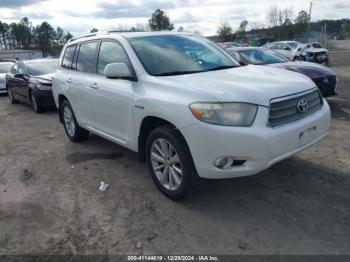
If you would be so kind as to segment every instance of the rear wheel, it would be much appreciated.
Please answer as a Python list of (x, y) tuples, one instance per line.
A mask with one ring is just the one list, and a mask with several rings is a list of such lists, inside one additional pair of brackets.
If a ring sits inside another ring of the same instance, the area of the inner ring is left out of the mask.
[(15, 99), (12, 88), (7, 87), (7, 90), (9, 101), (11, 104), (15, 104), (18, 103), (18, 100)]
[(198, 182), (198, 178), (188, 146), (179, 132), (173, 128), (166, 126), (161, 126), (152, 131), (147, 140), (146, 151), (147, 164), (152, 176), (154, 182), (159, 190), (168, 197), (174, 200), (182, 200), (188, 197), (196, 190)]
[(80, 127), (75, 117), (74, 113), (70, 104), (66, 99), (62, 104), (61, 106), (60, 113), (63, 120), (63, 124), (65, 129), (65, 131), (69, 139), (73, 142), (78, 142), (82, 141), (87, 140), (89, 136), (89, 132), (86, 130)]

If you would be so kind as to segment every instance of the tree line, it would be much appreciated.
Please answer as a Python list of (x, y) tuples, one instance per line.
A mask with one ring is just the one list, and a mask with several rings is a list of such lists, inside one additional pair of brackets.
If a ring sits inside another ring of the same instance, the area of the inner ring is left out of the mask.
[(0, 21), (0, 49), (38, 49), (42, 51), (45, 56), (50, 55), (58, 55), (64, 45), (73, 35), (69, 32), (65, 32), (62, 28), (58, 27), (55, 29), (46, 21), (34, 27), (28, 18), (24, 17), (17, 23), (14, 22), (10, 24)]
[[(228, 22), (224, 22), (218, 27), (217, 32), (218, 36), (213, 38), (218, 41), (237, 41), (245, 43), (254, 41), (258, 38), (257, 46), (269, 41), (300, 39), (307, 36), (307, 32), (317, 31), (321, 31), (323, 26), (327, 23), (327, 31), (330, 36), (334, 35), (339, 38), (350, 37), (350, 19), (332, 20), (323, 20), (310, 23), (310, 19), (309, 15), (306, 11), (302, 10), (295, 16), (292, 8), (279, 9), (277, 6), (271, 6), (266, 15), (267, 25), (264, 23), (249, 23), (248, 20), (243, 20), (235, 31)], [(42, 51), (45, 56), (50, 55), (58, 55), (64, 45), (73, 35), (68, 31), (65, 32), (62, 28), (58, 27), (56, 29), (47, 22), (43, 22), (39, 25), (33, 27), (27, 16), (16, 23), (8, 24), (0, 21), (0, 49), (38, 49)], [(156, 9), (152, 14), (146, 25), (139, 24), (135, 26), (125, 27), (119, 26), (116, 31), (149, 31), (174, 30), (174, 25), (164, 11), (160, 9)], [(180, 26), (177, 30), (181, 32), (185, 29)], [(96, 32), (99, 30), (94, 28), (89, 32)]]
[[(269, 8), (266, 15), (267, 24), (262, 22), (249, 23), (246, 19), (242, 21), (238, 29), (234, 30), (228, 22), (222, 22), (217, 29), (218, 41), (237, 41), (245, 43), (257, 41), (257, 45), (267, 42), (283, 40), (291, 40), (296, 39), (302, 41), (306, 41), (311, 37), (313, 32), (326, 32), (327, 33), (326, 37), (333, 38), (342, 39), (350, 36), (350, 19), (328, 20), (321, 20), (316, 22), (312, 22), (307, 11), (303, 10), (299, 11), (295, 17), (293, 8), (280, 9), (275, 5)], [(248, 24), (250, 28), (247, 32)]]
[[(65, 31), (60, 27), (55, 28), (45, 21), (34, 27), (28, 18), (24, 17), (17, 23), (14, 22), (9, 24), (0, 21), (0, 49), (32, 49), (30, 50), (38, 49), (43, 52), (44, 56), (53, 55), (53, 56), (58, 55), (67, 41), (74, 36), (69, 31)], [(160, 9), (156, 9), (149, 20), (147, 25), (138, 24), (129, 28), (121, 27), (117, 28), (117, 31), (149, 31), (170, 30), (174, 30), (174, 25), (171, 23), (169, 18), (164, 11)], [(91, 33), (99, 31), (93, 27), (90, 31)]]

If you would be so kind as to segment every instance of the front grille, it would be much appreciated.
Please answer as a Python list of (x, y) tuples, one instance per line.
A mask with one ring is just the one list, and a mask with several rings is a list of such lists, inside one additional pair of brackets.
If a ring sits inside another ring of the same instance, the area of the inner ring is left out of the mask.
[[(283, 100), (279, 99), (272, 100), (270, 104), (268, 125), (272, 127), (276, 127), (285, 124), (296, 121), (307, 116), (312, 114), (321, 109), (323, 101), (320, 93), (317, 89), (313, 91), (306, 94), (305, 93), (298, 96), (294, 96), (291, 98), (287, 98)], [(303, 99), (307, 101), (308, 105), (308, 109), (302, 113), (298, 111), (297, 105), (299, 101), (303, 100)]]

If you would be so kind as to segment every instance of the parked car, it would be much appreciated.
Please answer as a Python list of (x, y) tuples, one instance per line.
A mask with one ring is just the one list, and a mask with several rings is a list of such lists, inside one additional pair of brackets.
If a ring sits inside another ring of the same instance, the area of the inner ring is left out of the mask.
[(295, 41), (280, 41), (278, 42), (274, 42), (267, 44), (262, 47), (265, 47), (271, 49), (277, 52), (290, 59), (291, 60), (298, 60), (300, 55), (302, 43)]
[(220, 43), (219, 45), (224, 48), (229, 48), (240, 47), (241, 45), (237, 42), (223, 42), (225, 43)]
[(327, 67), (318, 64), (307, 62), (295, 61), (293, 62), (276, 52), (265, 48), (251, 47), (253, 48), (243, 48), (227, 49), (227, 51), (235, 57), (239, 62), (244, 64), (263, 65), (267, 65), (273, 67), (285, 69), (301, 73), (311, 78), (320, 90), (324, 97), (332, 96), (337, 94), (338, 85), (339, 81), (334, 71)]
[[(139, 153), (140, 161), (146, 161), (154, 182), (160, 191), (170, 198), (177, 200), (185, 199), (195, 190), (199, 177), (215, 179), (229, 178), (253, 175), (294, 154), (318, 142), (328, 134), (330, 122), (330, 113), (329, 106), (311, 80), (302, 74), (276, 68), (251, 65), (242, 66), (225, 51), (212, 42), (197, 35), (167, 32), (118, 33), (109, 32), (89, 34), (74, 38), (63, 48), (59, 62), (59, 67), (53, 78), (53, 93), (65, 131), (69, 139), (74, 142), (86, 140), (91, 132)], [(193, 57), (193, 51), (199, 55)]]
[(7, 93), (6, 84), (6, 73), (8, 73), (13, 65), (15, 63), (11, 60), (6, 60), (0, 59), (0, 94), (5, 94)]
[(52, 93), (52, 74), (56, 71), (58, 63), (58, 59), (37, 59), (39, 60), (18, 61), (13, 65), (10, 71), (6, 76), (6, 84), (10, 103), (14, 104), (18, 102), (24, 102), (30, 104), (33, 110), (37, 113), (44, 111), (45, 109), (55, 107), (55, 105)]
[(328, 50), (323, 48), (322, 47), (321, 45), (317, 43), (312, 43), (314, 44), (309, 44), (302, 46), (298, 60), (311, 62), (321, 64), (328, 66), (330, 65), (330, 60), (328, 54)]

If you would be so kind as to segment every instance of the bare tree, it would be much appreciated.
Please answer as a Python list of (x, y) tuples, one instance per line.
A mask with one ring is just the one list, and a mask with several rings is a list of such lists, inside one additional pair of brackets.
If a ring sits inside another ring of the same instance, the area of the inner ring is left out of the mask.
[(294, 12), (292, 7), (290, 7), (282, 10), (282, 9), (278, 11), (278, 20), (279, 26), (280, 26), (291, 23), (291, 22), (293, 19)]
[(232, 27), (227, 23), (229, 22), (222, 22), (217, 30), (217, 34), (224, 40), (222, 41), (229, 41), (231, 39), (233, 32)]
[(267, 19), (271, 26), (276, 27), (278, 24), (279, 11), (277, 6), (276, 5), (272, 5), (269, 9), (267, 15)]
[(241, 41), (245, 42), (247, 41), (246, 36), (246, 30), (248, 25), (248, 21), (247, 20), (243, 20), (240, 24), (238, 31), (237, 30), (237, 35), (240, 40), (241, 38)]

